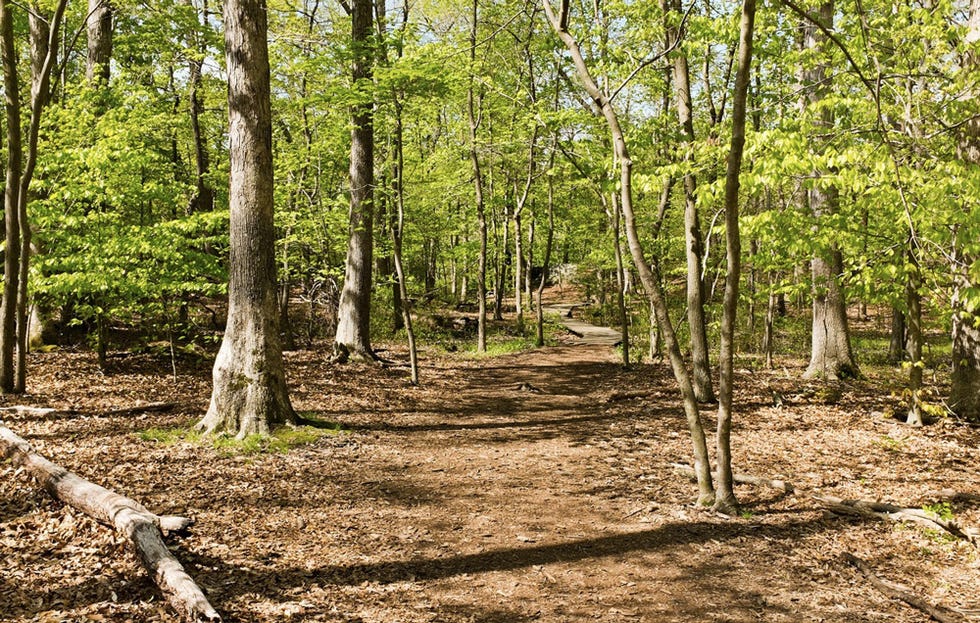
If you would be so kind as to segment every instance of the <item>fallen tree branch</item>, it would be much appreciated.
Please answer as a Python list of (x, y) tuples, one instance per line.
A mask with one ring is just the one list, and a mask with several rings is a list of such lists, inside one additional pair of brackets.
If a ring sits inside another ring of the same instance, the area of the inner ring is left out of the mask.
[[(761, 477), (743, 474), (734, 474), (733, 479), (735, 483), (769, 487), (787, 493), (795, 493), (795, 488), (791, 483), (781, 480)], [(686, 465), (676, 463), (671, 465), (675, 470), (693, 479), (697, 477), (694, 469)], [(717, 474), (713, 472), (712, 476), (717, 478)]]
[[(82, 415), (81, 411), (74, 409), (63, 409), (18, 405), (6, 407), (0, 407), (0, 413), (7, 413), (17, 416), (22, 416), (50, 418), (63, 416)], [(115, 416), (149, 412), (162, 412), (170, 410), (178, 405), (173, 402), (154, 402), (134, 406), (111, 409), (100, 412), (104, 416)]]
[[(762, 477), (742, 474), (735, 474), (733, 478), (736, 483), (770, 487), (788, 493), (799, 493), (816, 501), (824, 508), (838, 514), (866, 517), (896, 521), (909, 521), (932, 528), (942, 530), (975, 546), (980, 546), (980, 533), (973, 530), (961, 528), (956, 522), (945, 519), (933, 512), (918, 508), (903, 507), (892, 504), (861, 499), (847, 500), (838, 497), (822, 495), (803, 489), (798, 490), (792, 484), (782, 480), (774, 480)], [(671, 464), (675, 470), (693, 479), (695, 475), (694, 469), (684, 464)]]
[(845, 551), (843, 555), (844, 560), (856, 568), (870, 581), (873, 586), (887, 597), (899, 600), (923, 612), (940, 623), (962, 623), (963, 618), (953, 611), (938, 605), (933, 605), (899, 586), (879, 578), (865, 561)]
[(220, 616), (210, 604), (202, 591), (164, 544), (161, 530), (167, 532), (186, 529), (191, 523), (190, 519), (173, 516), (157, 516), (137, 502), (84, 479), (36, 453), (29, 443), (0, 424), (0, 457), (10, 460), (33, 476), (53, 497), (114, 528), (131, 542), (142, 563), (171, 605), (181, 616), (190, 621), (221, 621)]

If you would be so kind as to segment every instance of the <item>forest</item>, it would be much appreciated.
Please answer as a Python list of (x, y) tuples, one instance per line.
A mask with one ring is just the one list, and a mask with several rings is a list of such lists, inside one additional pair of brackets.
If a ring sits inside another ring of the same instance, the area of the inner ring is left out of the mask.
[(980, 0), (223, 0), (0, 0), (4, 189), (0, 358), (0, 621), (286, 621), (520, 623), (534, 621), (980, 621), (980, 105)]

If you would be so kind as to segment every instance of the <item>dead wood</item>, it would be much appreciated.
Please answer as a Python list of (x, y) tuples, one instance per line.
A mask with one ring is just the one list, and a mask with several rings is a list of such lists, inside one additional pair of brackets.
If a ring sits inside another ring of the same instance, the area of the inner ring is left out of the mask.
[(876, 589), (889, 598), (899, 600), (925, 613), (933, 619), (942, 623), (961, 623), (964, 619), (953, 611), (939, 605), (933, 605), (902, 587), (882, 579), (876, 575), (867, 562), (845, 551), (843, 555), (844, 560), (859, 570), (871, 583)]
[(176, 403), (170, 402), (155, 402), (141, 405), (137, 405), (130, 407), (111, 409), (104, 414), (113, 416), (149, 412), (162, 412), (171, 410), (176, 407)]
[[(795, 489), (792, 484), (782, 480), (761, 477), (743, 474), (733, 474), (733, 481), (740, 484), (749, 484), (757, 486), (764, 486), (781, 491), (785, 493), (794, 493)], [(686, 465), (680, 464), (672, 464), (672, 467), (677, 471), (693, 479), (697, 477), (694, 469)], [(712, 477), (718, 477), (713, 472)]]
[[(820, 495), (815, 492), (803, 489), (797, 490), (792, 484), (782, 480), (774, 480), (762, 477), (740, 474), (735, 474), (733, 479), (736, 483), (770, 487), (788, 493), (797, 493), (807, 496), (816, 501), (824, 508), (838, 514), (898, 521), (909, 521), (932, 528), (942, 530), (975, 546), (980, 546), (980, 534), (973, 530), (961, 528), (955, 521), (945, 519), (933, 512), (918, 508), (903, 507), (892, 504), (861, 499), (847, 500), (832, 496)], [(671, 464), (675, 470), (691, 478), (696, 477), (693, 468), (682, 464)]]
[(84, 479), (36, 453), (29, 443), (4, 426), (0, 426), (0, 458), (9, 459), (31, 475), (55, 498), (114, 528), (132, 543), (140, 560), (171, 605), (184, 619), (192, 621), (221, 621), (220, 617), (208, 601), (202, 591), (164, 544), (161, 531), (170, 532), (186, 529), (192, 523), (190, 519), (173, 516), (157, 516), (137, 502)]
[(0, 413), (5, 413), (17, 416), (47, 417), (65, 415), (72, 415), (78, 413), (74, 410), (65, 410), (59, 409), (17, 405), (18, 406), (0, 407)]

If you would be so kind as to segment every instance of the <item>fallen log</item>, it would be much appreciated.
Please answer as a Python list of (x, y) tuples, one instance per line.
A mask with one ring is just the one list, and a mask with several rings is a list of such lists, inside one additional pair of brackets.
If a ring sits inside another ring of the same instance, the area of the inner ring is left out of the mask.
[(105, 412), (106, 415), (114, 416), (148, 412), (163, 412), (173, 409), (177, 403), (169, 402), (155, 402), (141, 405), (137, 405), (129, 407), (111, 409)]
[(899, 586), (878, 577), (867, 562), (845, 551), (843, 555), (844, 560), (859, 570), (870, 582), (875, 588), (889, 598), (899, 600), (923, 612), (940, 623), (962, 623), (963, 618), (953, 611), (939, 605), (934, 605)]
[[(7, 413), (17, 416), (23, 416), (45, 418), (51, 418), (65, 416), (80, 415), (83, 413), (76, 409), (62, 409), (16, 405), (18, 406), (0, 407), (0, 413)], [(176, 407), (176, 402), (153, 402), (140, 405), (111, 409), (100, 412), (101, 415), (112, 416), (128, 415), (137, 413), (152, 412), (161, 412), (170, 410)]]
[(159, 516), (151, 512), (137, 502), (84, 479), (36, 453), (29, 443), (0, 424), (0, 457), (10, 460), (33, 476), (51, 496), (112, 527), (131, 542), (141, 562), (173, 608), (187, 621), (221, 621), (220, 616), (211, 605), (201, 590), (165, 545), (161, 531), (170, 532), (186, 529), (191, 523), (191, 519), (174, 516)]
[[(892, 504), (861, 499), (847, 500), (838, 497), (822, 495), (803, 489), (796, 489), (790, 482), (743, 474), (734, 474), (733, 479), (736, 483), (770, 487), (788, 493), (799, 493), (816, 501), (824, 508), (838, 514), (899, 521), (909, 521), (944, 531), (975, 546), (980, 546), (980, 533), (974, 530), (961, 528), (956, 522), (945, 519), (933, 512), (922, 509), (903, 507)], [(694, 469), (684, 464), (671, 464), (674, 469), (693, 479), (697, 477)]]

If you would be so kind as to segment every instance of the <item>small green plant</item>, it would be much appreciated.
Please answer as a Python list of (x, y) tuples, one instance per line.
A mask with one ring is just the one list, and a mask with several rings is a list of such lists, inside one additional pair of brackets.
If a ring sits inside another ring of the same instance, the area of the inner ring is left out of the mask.
[(884, 436), (877, 440), (875, 444), (889, 451), (898, 453), (903, 451), (906, 443), (906, 439), (897, 439), (885, 434)]
[(169, 445), (181, 442), (210, 446), (224, 456), (241, 455), (250, 455), (266, 453), (286, 453), (292, 448), (313, 443), (322, 437), (336, 435), (345, 431), (339, 424), (319, 421), (304, 415), (305, 425), (293, 427), (282, 427), (267, 435), (255, 434), (239, 439), (228, 432), (208, 437), (190, 427), (160, 428), (152, 428), (139, 432), (138, 436), (141, 440)]
[(951, 506), (949, 502), (937, 502), (939, 503), (925, 505), (922, 507), (924, 511), (935, 514), (940, 519), (946, 521), (952, 521), (954, 518), (954, 514)]

